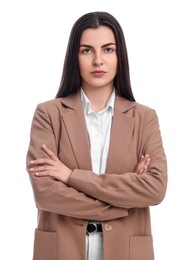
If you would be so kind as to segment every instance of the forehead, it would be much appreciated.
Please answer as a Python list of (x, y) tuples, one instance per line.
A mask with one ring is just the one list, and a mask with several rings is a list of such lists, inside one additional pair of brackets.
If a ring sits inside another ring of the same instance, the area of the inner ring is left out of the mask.
[(104, 45), (102, 44), (112, 43), (116, 43), (114, 34), (112, 30), (109, 27), (105, 26), (100, 26), (97, 28), (89, 28), (84, 30), (81, 36), (80, 43), (81, 44), (95, 45), (99, 44)]

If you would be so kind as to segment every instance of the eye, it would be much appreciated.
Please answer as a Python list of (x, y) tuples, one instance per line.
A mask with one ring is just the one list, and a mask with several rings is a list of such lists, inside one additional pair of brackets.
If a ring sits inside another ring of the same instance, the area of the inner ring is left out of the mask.
[(107, 53), (111, 53), (115, 51), (116, 50), (112, 47), (107, 47), (103, 50)]
[(84, 54), (88, 54), (92, 52), (92, 49), (90, 48), (81, 48), (80, 52)]

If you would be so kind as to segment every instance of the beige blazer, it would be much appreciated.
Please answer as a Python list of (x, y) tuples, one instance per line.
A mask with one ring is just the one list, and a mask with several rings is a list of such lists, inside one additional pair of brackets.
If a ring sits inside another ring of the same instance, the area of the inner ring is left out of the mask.
[[(115, 109), (112, 124), (111, 137), (106, 170), (106, 174), (99, 176), (92, 172), (90, 153), (87, 130), (82, 106), (79, 93), (65, 98), (54, 99), (38, 105), (33, 118), (30, 141), (27, 156), (27, 171), (29, 167), (29, 161), (46, 156), (40, 148), (44, 143), (57, 154), (60, 160), (73, 170), (70, 180), (68, 185), (49, 177), (36, 177), (29, 172), (31, 182), (38, 214), (38, 223), (35, 231), (34, 252), (33, 260), (86, 260), (86, 248), (85, 241), (86, 227), (89, 220), (98, 220), (102, 222), (103, 234), (104, 260), (153, 260), (154, 258), (150, 219), (149, 206), (158, 204), (164, 199), (167, 183), (167, 163), (161, 137), (157, 115), (154, 110), (135, 102), (131, 102), (118, 96), (115, 100)], [(142, 154), (149, 154), (152, 160), (148, 173), (139, 176), (132, 172)]]

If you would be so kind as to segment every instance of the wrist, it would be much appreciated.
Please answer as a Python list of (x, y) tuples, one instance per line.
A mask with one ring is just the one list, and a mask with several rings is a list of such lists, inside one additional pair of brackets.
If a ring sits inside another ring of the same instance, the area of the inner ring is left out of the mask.
[(64, 180), (65, 184), (69, 185), (67, 184), (69, 184), (69, 180), (72, 172), (73, 171), (69, 169), (66, 173), (65, 182)]

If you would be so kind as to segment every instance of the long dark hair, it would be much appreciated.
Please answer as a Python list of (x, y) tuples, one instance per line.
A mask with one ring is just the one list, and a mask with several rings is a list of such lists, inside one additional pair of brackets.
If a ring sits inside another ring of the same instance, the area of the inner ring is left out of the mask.
[(84, 30), (90, 28), (97, 28), (102, 25), (109, 27), (113, 32), (115, 37), (117, 49), (117, 57), (118, 63), (116, 76), (114, 80), (114, 84), (116, 91), (118, 95), (127, 99), (131, 101), (135, 101), (132, 90), (131, 85), (129, 69), (129, 65), (126, 44), (123, 31), (118, 21), (110, 14), (106, 12), (90, 12), (80, 17), (75, 23), (72, 28), (69, 39), (66, 52), (63, 69), (62, 76), (59, 88), (55, 98), (68, 96), (75, 93), (80, 89), (81, 85), (81, 79), (79, 70), (78, 57), (79, 48), (81, 35)]

